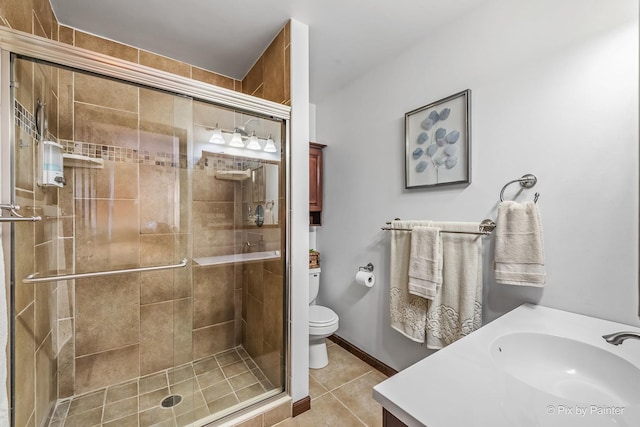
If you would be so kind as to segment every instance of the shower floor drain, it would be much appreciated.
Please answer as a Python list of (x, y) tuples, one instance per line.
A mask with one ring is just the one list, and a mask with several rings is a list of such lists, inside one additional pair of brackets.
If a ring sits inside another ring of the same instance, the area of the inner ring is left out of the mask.
[(162, 400), (161, 405), (162, 407), (166, 408), (170, 408), (175, 406), (181, 402), (182, 398), (180, 395), (171, 395)]

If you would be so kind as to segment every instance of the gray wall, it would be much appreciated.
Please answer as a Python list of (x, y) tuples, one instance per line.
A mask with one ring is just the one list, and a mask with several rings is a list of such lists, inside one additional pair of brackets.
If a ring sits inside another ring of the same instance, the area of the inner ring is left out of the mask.
[[(430, 34), (426, 28), (424, 41), (394, 58), (389, 58), (341, 90), (317, 102), (317, 141), (325, 144), (324, 226), (317, 229), (317, 247), (322, 253), (320, 303), (331, 307), (340, 315), (339, 335), (395, 368), (402, 369), (431, 353), (425, 347), (407, 340), (389, 327), (389, 233), (379, 230), (385, 221), (395, 218), (470, 221), (495, 218), (500, 189), (508, 181), (529, 172), (537, 175), (545, 243), (548, 284), (544, 290), (496, 285), (489, 276), (485, 281), (485, 321), (490, 321), (525, 301), (640, 326), (638, 316), (638, 3), (633, 0), (609, 2), (573, 0), (512, 2), (507, 0), (491, 0), (457, 21)], [(404, 113), (467, 88), (472, 90), (473, 183), (469, 186), (404, 190)], [(378, 281), (372, 290), (357, 286), (353, 280), (357, 267), (373, 261)], [(490, 265), (492, 239), (485, 239), (487, 270)], [(518, 200), (529, 200), (535, 191), (525, 191)]]

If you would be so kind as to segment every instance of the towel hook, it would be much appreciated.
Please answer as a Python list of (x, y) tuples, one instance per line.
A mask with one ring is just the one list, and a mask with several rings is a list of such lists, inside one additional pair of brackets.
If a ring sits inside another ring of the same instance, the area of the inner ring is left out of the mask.
[[(503, 202), (504, 200), (504, 192), (507, 187), (512, 184), (518, 182), (522, 188), (531, 188), (536, 185), (537, 181), (537, 177), (532, 174), (525, 174), (520, 178), (510, 181), (504, 185), (500, 193), (500, 201)], [(534, 202), (538, 202), (537, 201), (540, 195), (537, 191), (534, 195)]]

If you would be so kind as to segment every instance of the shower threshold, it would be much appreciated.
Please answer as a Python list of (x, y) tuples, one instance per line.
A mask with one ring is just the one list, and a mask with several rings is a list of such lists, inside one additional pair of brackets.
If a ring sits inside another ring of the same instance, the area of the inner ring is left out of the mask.
[(272, 384), (245, 350), (240, 346), (216, 354), (207, 358), (188, 363), (101, 389), (58, 400), (48, 427), (79, 427), (102, 426), (107, 427), (190, 426), (198, 426), (229, 414), (240, 408), (280, 392), (281, 388)]

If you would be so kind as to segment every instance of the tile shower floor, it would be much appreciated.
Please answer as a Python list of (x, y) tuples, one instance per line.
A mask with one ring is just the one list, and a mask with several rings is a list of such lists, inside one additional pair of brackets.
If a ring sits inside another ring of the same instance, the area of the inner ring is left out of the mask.
[[(242, 347), (237, 347), (210, 357), (133, 380), (62, 400), (57, 403), (49, 427), (84, 427), (99, 426), (110, 427), (185, 426), (210, 415), (220, 413), (237, 404), (251, 400), (269, 391), (280, 391), (266, 377)], [(173, 395), (180, 395), (181, 402), (169, 408), (162, 407), (162, 400)]]

